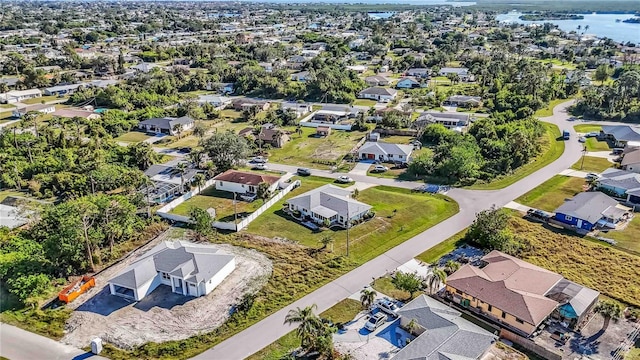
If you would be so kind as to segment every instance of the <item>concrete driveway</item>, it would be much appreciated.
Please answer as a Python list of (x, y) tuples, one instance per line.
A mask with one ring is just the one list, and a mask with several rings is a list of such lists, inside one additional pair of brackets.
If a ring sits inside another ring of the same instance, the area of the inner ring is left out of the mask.
[(368, 169), (372, 166), (372, 162), (368, 161), (359, 161), (355, 166), (349, 173), (351, 175), (356, 175), (367, 176)]

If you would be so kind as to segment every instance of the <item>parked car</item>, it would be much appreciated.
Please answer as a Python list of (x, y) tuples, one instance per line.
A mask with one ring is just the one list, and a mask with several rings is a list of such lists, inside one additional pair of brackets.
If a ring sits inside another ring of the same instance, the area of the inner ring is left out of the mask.
[(301, 176), (310, 176), (311, 174), (311, 170), (307, 168), (298, 168), (297, 170), (297, 174)]
[(381, 311), (386, 313), (394, 317), (397, 317), (398, 315), (397, 313), (399, 308), (398, 307), (393, 301), (385, 297), (386, 298), (379, 299), (377, 303), (377, 305), (381, 310)]
[(599, 133), (597, 132), (590, 132), (586, 134), (585, 133), (585, 137), (589, 138), (590, 137), (598, 137), (599, 135)]
[(570, 138), (570, 132), (567, 130), (563, 130), (562, 136), (564, 140), (569, 140)]
[(178, 151), (180, 153), (189, 153), (193, 150), (191, 148), (187, 147), (181, 147), (183, 148), (179, 148)]
[(253, 163), (261, 163), (263, 164), (268, 162), (268, 159), (262, 156), (256, 156), (250, 161)]
[(341, 175), (343, 176), (339, 176), (336, 180), (336, 182), (341, 183), (350, 183), (354, 181), (353, 179), (345, 175)]
[(388, 169), (389, 168), (383, 165), (375, 165), (373, 169), (372, 168), (372, 172), (386, 172)]
[(589, 173), (584, 177), (588, 180), (595, 180), (601, 177), (600, 176), (600, 175), (596, 173)]
[(529, 209), (526, 216), (531, 219), (537, 220), (545, 222), (549, 221), (553, 216), (553, 214), (537, 209)]
[(624, 149), (622, 148), (615, 148), (612, 150), (612, 154), (617, 155), (619, 155), (623, 153), (624, 151)]
[(582, 136), (578, 138), (578, 141), (581, 143), (585, 143), (586, 141), (586, 137)]
[(366, 330), (372, 331), (376, 330), (379, 327), (385, 323), (387, 319), (387, 315), (385, 313), (379, 312), (369, 318), (367, 322), (366, 322), (364, 326)]
[(257, 163), (253, 165), (252, 170), (267, 170), (268, 168), (266, 164), (264, 163)]

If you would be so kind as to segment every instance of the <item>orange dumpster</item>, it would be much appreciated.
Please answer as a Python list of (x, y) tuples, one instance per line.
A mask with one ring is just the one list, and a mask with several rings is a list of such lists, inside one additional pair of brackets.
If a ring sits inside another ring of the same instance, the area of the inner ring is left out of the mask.
[(89, 289), (95, 286), (95, 278), (85, 275), (79, 280), (73, 283), (65, 288), (60, 292), (58, 297), (60, 301), (66, 303), (70, 303), (80, 295), (85, 292)]

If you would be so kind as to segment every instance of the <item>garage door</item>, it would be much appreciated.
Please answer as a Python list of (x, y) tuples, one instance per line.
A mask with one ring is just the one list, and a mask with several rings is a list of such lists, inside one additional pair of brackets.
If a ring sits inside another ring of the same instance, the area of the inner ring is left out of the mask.
[(192, 283), (188, 283), (188, 292), (190, 296), (198, 296), (197, 286), (196, 285)]

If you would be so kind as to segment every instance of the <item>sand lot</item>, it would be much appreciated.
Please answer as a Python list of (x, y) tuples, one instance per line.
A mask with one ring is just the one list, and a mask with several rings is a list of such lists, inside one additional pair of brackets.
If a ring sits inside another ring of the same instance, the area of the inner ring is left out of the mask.
[(150, 342), (161, 342), (188, 338), (199, 333), (211, 331), (220, 325), (229, 317), (231, 308), (244, 294), (256, 292), (266, 283), (272, 271), (271, 261), (264, 255), (256, 251), (223, 244), (216, 244), (220, 249), (236, 256), (236, 269), (216, 288), (209, 295), (197, 298), (184, 296), (172, 293), (170, 287), (161, 285), (140, 302), (131, 302), (119, 297), (110, 295), (107, 282), (110, 278), (146, 251), (154, 246), (161, 240), (169, 240), (164, 235), (115, 267), (98, 275), (96, 288), (76, 300), (73, 304), (76, 308), (66, 325), (67, 333), (61, 341), (79, 347), (87, 347), (93, 338), (98, 337), (121, 348), (128, 349)]

